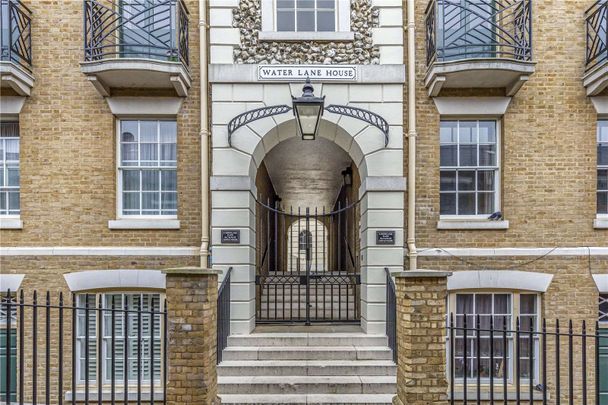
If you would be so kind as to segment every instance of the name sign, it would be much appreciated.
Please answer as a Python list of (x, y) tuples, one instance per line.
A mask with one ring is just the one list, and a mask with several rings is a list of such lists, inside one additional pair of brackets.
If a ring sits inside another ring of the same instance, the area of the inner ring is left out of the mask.
[(395, 231), (376, 231), (376, 244), (379, 245), (395, 245)]
[(258, 68), (258, 80), (262, 81), (266, 80), (273, 81), (285, 81), (304, 80), (308, 78), (312, 80), (335, 81), (356, 81), (358, 76), (358, 71), (356, 66), (348, 65), (260, 65)]
[(240, 230), (221, 230), (221, 243), (226, 244), (239, 244), (240, 242)]

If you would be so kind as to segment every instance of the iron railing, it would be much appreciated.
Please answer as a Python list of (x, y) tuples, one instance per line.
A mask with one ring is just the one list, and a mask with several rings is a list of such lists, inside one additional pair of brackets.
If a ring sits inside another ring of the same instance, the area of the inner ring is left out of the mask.
[(179, 62), (189, 67), (188, 27), (189, 14), (183, 0), (129, 0), (125, 1), (105, 0), (84, 0), (84, 35), (85, 61), (94, 61), (119, 58), (140, 58)]
[(230, 288), (232, 267), (230, 267), (227, 272), (222, 282), (218, 292), (217, 307), (217, 363), (219, 364), (222, 360), (223, 351), (227, 346), (228, 337), (230, 334)]
[(608, 26), (608, 3), (604, 0), (598, 0), (586, 11), (586, 69), (590, 70), (608, 59), (608, 48), (607, 44), (608, 40), (607, 32)]
[(431, 0), (427, 8), (425, 20), (427, 65), (437, 62), (441, 62), (477, 58), (500, 58), (521, 61), (532, 61), (532, 20), (531, 13), (532, 0)]
[(15, 63), (30, 72), (32, 71), (31, 21), (31, 12), (20, 0), (0, 0), (0, 60)]
[(385, 268), (386, 278), (386, 332), (388, 339), (388, 343), (389, 347), (392, 351), (393, 356), (393, 360), (396, 364), (398, 359), (397, 334), (396, 301), (396, 293), (395, 284), (391, 274), (388, 268)]
[(571, 405), (604, 404), (600, 400), (600, 356), (604, 358), (605, 354), (600, 355), (608, 335), (602, 336), (597, 322), (594, 331), (588, 331), (585, 321), (577, 330), (571, 320), (565, 328), (561, 328), (558, 319), (550, 324), (545, 320), (538, 322), (532, 318), (522, 322), (519, 317), (515, 318), (513, 327), (509, 316), (486, 316), (458, 315), (456, 322), (452, 313), (448, 321), (448, 361), (447, 368), (450, 403), (512, 403), (521, 404), (546, 403)]
[(3, 390), (1, 401), (20, 404), (29, 403), (36, 404), (39, 398), (44, 397), (45, 404), (82, 403), (86, 404), (107, 402), (127, 404), (132, 401), (164, 404), (167, 381), (167, 312), (161, 307), (160, 296), (153, 296), (142, 305), (143, 298), (131, 300), (117, 297), (121, 294), (110, 294), (111, 298), (101, 299), (102, 295), (90, 294), (72, 295), (71, 302), (64, 302), (64, 296), (60, 293), (57, 300), (52, 300), (48, 291), (43, 299), (34, 291), (31, 300), (26, 300), (22, 289), (17, 299), (8, 292), (0, 304), (0, 337), (3, 369), (0, 373)]

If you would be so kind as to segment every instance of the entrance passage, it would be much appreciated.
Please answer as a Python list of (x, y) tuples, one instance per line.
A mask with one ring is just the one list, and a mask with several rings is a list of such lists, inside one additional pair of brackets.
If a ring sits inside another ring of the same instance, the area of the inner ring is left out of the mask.
[(325, 208), (284, 209), (277, 203), (272, 206), (258, 201), (257, 206), (257, 222), (256, 307), (257, 323), (310, 323), (319, 322), (360, 323), (359, 207), (359, 203), (347, 204), (337, 203), (332, 211), (326, 213)]

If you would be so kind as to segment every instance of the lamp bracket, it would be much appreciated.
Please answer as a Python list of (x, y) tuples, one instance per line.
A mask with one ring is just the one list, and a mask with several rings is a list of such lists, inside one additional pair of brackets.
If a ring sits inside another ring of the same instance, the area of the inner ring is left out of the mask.
[(275, 105), (251, 110), (238, 115), (229, 122), (228, 127), (228, 145), (232, 147), (231, 142), (232, 134), (238, 129), (254, 121), (264, 118), (285, 113), (290, 111), (293, 109), (286, 105)]
[(385, 148), (388, 144), (389, 140), (389, 126), (386, 120), (379, 115), (367, 110), (355, 107), (339, 105), (329, 105), (324, 109), (328, 112), (346, 116), (361, 120), (379, 129), (384, 134), (385, 140)]

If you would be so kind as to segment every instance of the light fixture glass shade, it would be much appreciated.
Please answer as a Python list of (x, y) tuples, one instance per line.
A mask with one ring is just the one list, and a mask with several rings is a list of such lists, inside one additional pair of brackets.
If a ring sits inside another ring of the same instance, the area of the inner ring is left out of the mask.
[(324, 107), (324, 97), (314, 97), (314, 89), (308, 78), (303, 88), (303, 93), (301, 97), (295, 98), (292, 99), (294, 113), (300, 135), (303, 140), (315, 140), (318, 129), (320, 120), (323, 113)]

